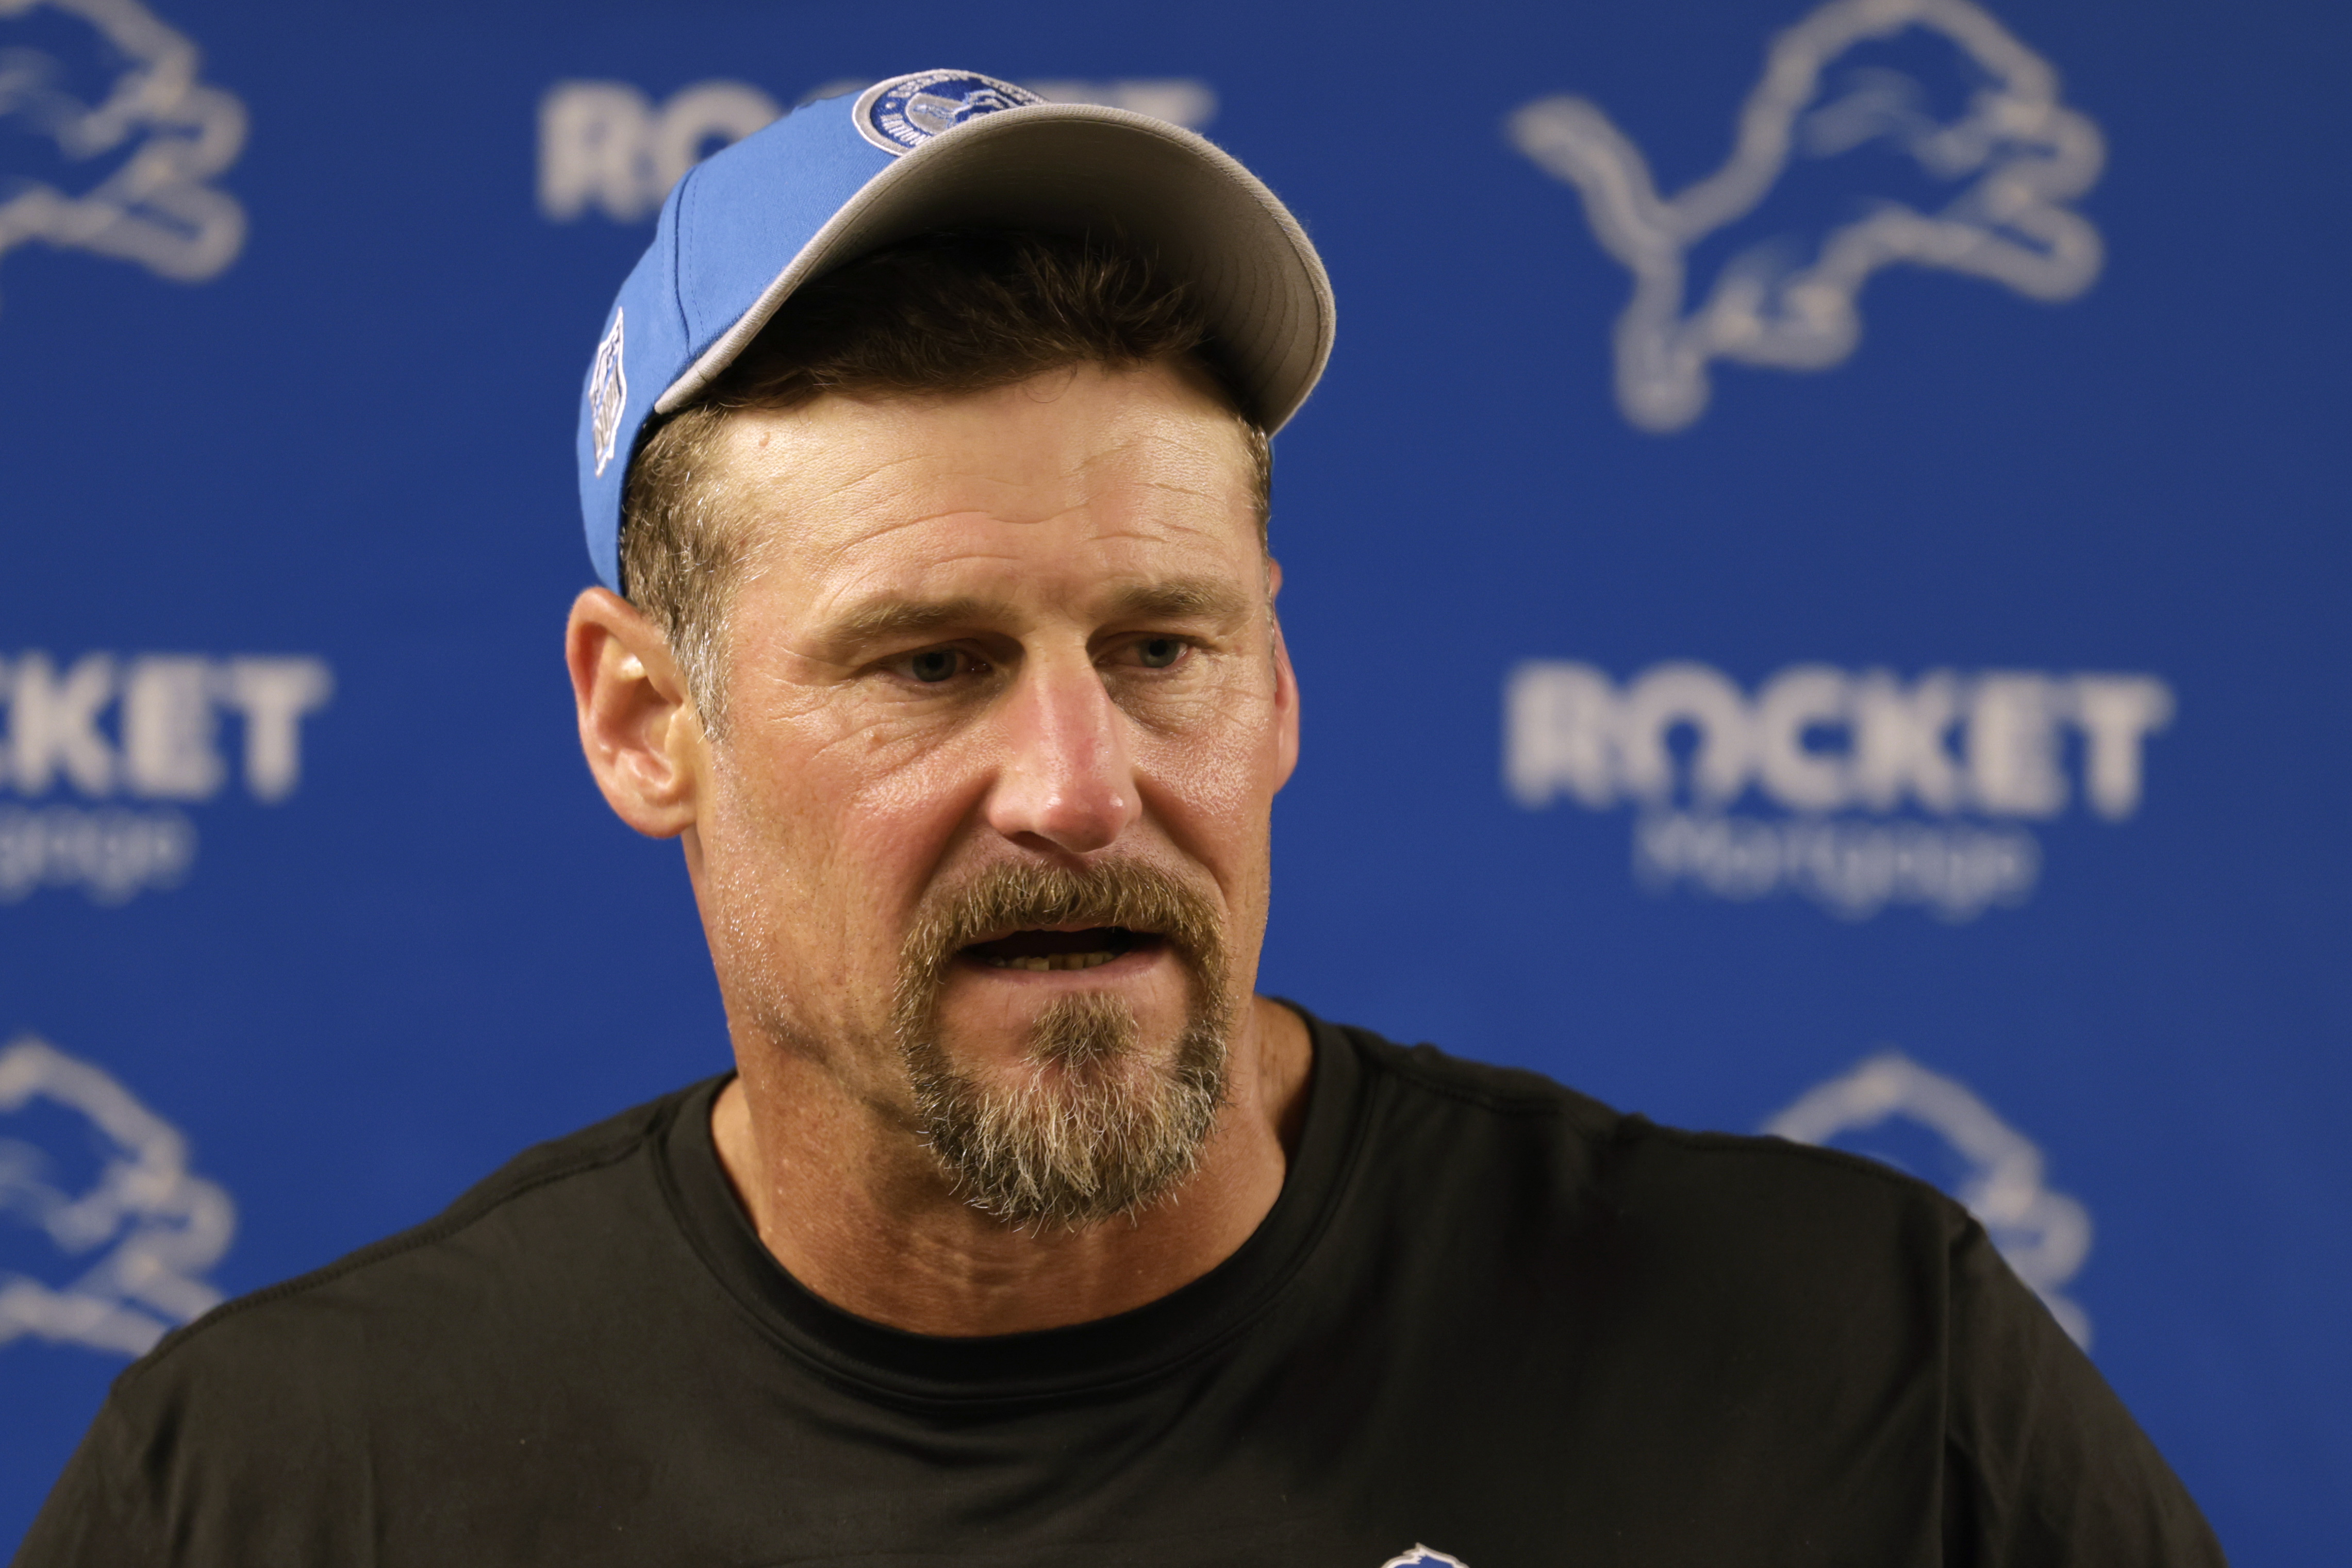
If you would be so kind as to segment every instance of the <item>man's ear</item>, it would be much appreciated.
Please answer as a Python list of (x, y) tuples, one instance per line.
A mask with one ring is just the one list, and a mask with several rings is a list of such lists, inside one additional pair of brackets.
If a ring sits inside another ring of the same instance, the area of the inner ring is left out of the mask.
[(630, 826), (651, 838), (672, 838), (694, 825), (702, 750), (699, 721), (680, 671), (664, 638), (636, 608), (602, 587), (583, 591), (572, 607), (566, 631), (566, 658), (575, 695), (579, 734), (588, 765), (609, 806)]
[(1299, 688), (1274, 604), (1283, 579), (1279, 563), (1269, 557), (1267, 560), (1267, 601), (1276, 685), (1276, 699), (1278, 724), (1276, 791), (1285, 786), (1297, 766), (1300, 745)]

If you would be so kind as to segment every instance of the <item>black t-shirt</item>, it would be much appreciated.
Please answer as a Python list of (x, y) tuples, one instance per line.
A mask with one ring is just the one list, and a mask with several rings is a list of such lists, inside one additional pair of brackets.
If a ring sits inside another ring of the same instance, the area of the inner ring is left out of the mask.
[(982, 1340), (915, 1336), (847, 1316), (801, 1288), (764, 1251), (716, 1161), (707, 1082), (522, 1155), (431, 1222), (318, 1272), (227, 1304), (169, 1338), (123, 1375), (21, 1551), (24, 1568), (443, 1568), (504, 1563), (1055, 1568), (1375, 1568), (1414, 1562), (1486, 1568), (1731, 1568), (1746, 1564), (2216, 1564), (2221, 1556), (2192, 1503), (2104, 1383), (1960, 1209), (1928, 1187), (1862, 1160), (1772, 1140), (1671, 1132), (1540, 1080), (1315, 1022), (1316, 1063), (1301, 1143), (1281, 1197), (1252, 1239), (1198, 1282), (1116, 1319)]

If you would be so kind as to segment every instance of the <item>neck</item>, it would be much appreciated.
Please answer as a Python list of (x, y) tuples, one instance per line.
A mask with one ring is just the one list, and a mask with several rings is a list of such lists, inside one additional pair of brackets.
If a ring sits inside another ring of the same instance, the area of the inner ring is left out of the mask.
[(849, 1099), (810, 1061), (783, 1051), (738, 1052), (744, 1071), (721, 1092), (713, 1111), (713, 1137), (725, 1172), (769, 1250), (794, 1279), (829, 1302), (861, 1318), (915, 1333), (948, 1336), (1003, 1335), (1111, 1317), (1167, 1295), (1218, 1266), (1251, 1236), (1277, 1198), (1303, 1118), (1312, 1051), (1303, 1021), (1284, 1006), (1255, 997), (1234, 1033), (1228, 1102), (1194, 1175), (1172, 1193), (1133, 1217), (1074, 1230), (1018, 1231), (956, 1199), (923, 1148), (899, 1125)]

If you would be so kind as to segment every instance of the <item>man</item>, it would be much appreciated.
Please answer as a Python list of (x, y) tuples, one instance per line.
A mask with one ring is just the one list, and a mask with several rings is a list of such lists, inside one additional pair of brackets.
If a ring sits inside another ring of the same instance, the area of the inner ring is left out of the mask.
[[(1273, 610), (1281, 575), (1265, 550), (1269, 435), (1304, 399), (1328, 353), (1329, 291), (1307, 238), (1263, 185), (1195, 136), (1119, 111), (1045, 105), (991, 78), (929, 71), (801, 111), (689, 176), (613, 313), (587, 388), (580, 455), (591, 549), (604, 581), (574, 604), (566, 643), (589, 767), (624, 821), (681, 842), (725, 1004), (739, 1071), (522, 1156), (427, 1226), (209, 1315), (127, 1373), (27, 1542), (25, 1563), (1305, 1564), (2210, 1563), (2221, 1559), (2193, 1506), (2100, 1380), (1955, 1205), (1869, 1163), (1776, 1142), (1666, 1132), (1535, 1078), (1398, 1048), (1252, 994), (1268, 900), (1269, 807), (1297, 758), (1299, 695)], [(619, 910), (600, 970), (626, 969), (626, 914)]]

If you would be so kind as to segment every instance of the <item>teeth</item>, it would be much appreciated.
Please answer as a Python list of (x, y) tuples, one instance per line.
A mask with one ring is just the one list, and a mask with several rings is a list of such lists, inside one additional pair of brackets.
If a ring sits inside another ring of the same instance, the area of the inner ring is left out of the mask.
[(992, 957), (987, 960), (992, 967), (1000, 968), (1018, 968), (1033, 972), (1044, 972), (1055, 970), (1084, 970), (1102, 966), (1113, 960), (1118, 955), (1106, 951), (1005, 957)]

